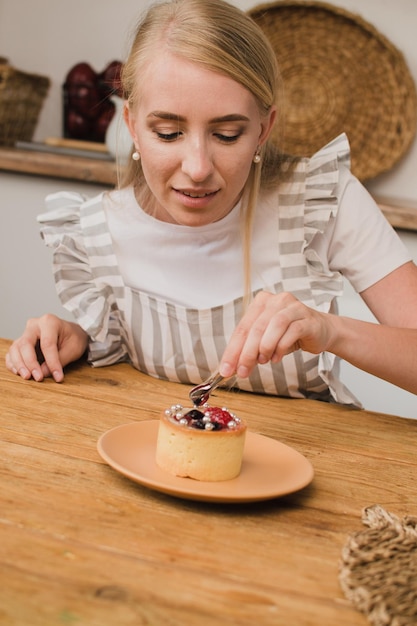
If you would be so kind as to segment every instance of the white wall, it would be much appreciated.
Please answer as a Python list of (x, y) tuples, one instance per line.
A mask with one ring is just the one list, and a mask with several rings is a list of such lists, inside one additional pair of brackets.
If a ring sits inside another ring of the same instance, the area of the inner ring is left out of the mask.
[[(151, 3), (147, 0), (35, 0), (0, 0), (0, 56), (7, 56), (13, 65), (23, 70), (45, 74), (52, 79), (52, 87), (42, 112), (35, 139), (61, 134), (61, 87), (67, 71), (78, 61), (87, 61), (99, 72), (111, 61), (124, 58), (127, 49), (126, 41), (141, 12)], [(0, 336), (13, 338), (20, 334), (28, 317), (48, 311), (63, 315), (55, 292), (50, 265), (50, 254), (41, 241), (35, 215), (43, 211), (45, 194), (63, 189), (75, 190), (92, 195), (101, 189), (97, 186), (0, 172)], [(414, 39), (417, 28), (417, 2), (409, 0), (333, 0), (332, 4), (340, 6), (357, 13), (372, 23), (402, 51), (417, 82), (417, 50)], [(360, 372), (346, 364), (343, 368), (344, 379), (364, 404), (365, 408), (417, 418), (417, 397)], [(417, 140), (409, 153), (389, 174), (378, 177), (369, 186), (374, 193), (401, 198), (417, 205)], [(368, 319), (368, 314), (359, 297), (348, 288), (341, 304), (341, 313)], [(400, 233), (417, 262), (417, 234)], [(247, 0), (235, 0), (235, 4), (246, 10), (258, 4)]]
[(70, 319), (61, 305), (55, 290), (51, 262), (51, 254), (44, 244), (40, 236), (36, 216), (45, 210), (45, 196), (63, 189), (93, 195), (102, 189), (98, 186), (58, 180), (0, 172), (0, 284), (1, 288), (0, 321), (0, 336), (6, 338), (14, 338), (21, 334), (28, 318), (50, 312)]
[[(96, 71), (100, 71), (112, 60), (124, 58), (128, 48), (127, 43), (140, 15), (151, 4), (151, 0), (24, 0), (0, 0), (0, 56), (6, 56), (14, 66), (20, 69), (48, 75), (53, 83), (48, 98), (44, 106), (35, 139), (43, 139), (48, 136), (58, 136), (61, 132), (61, 86), (69, 69), (79, 61), (88, 61)], [(332, 0), (329, 4), (340, 6), (359, 15), (373, 24), (403, 52), (411, 72), (417, 81), (417, 47), (414, 42), (417, 29), (417, 0)], [(392, 171), (378, 177), (367, 185), (373, 193), (394, 198), (399, 198), (417, 205), (417, 138), (408, 153)], [(235, 5), (246, 11), (260, 3), (250, 0), (232, 0)]]

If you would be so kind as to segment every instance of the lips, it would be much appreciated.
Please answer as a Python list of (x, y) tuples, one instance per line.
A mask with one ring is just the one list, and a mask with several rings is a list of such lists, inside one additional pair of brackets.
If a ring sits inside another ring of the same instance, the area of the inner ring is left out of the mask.
[(213, 207), (213, 203), (215, 203), (220, 189), (213, 190), (185, 188), (173, 188), (173, 190), (176, 195), (176, 199), (180, 207), (186, 211), (198, 212), (201, 211), (207, 211)]
[(195, 199), (199, 199), (214, 195), (218, 191), (216, 190), (212, 191), (192, 190), (176, 189), (177, 192), (182, 194), (190, 198)]
[(182, 191), (183, 194), (189, 197), (194, 198), (203, 198), (209, 195), (214, 192), (210, 192), (199, 194), (194, 193), (190, 192)]

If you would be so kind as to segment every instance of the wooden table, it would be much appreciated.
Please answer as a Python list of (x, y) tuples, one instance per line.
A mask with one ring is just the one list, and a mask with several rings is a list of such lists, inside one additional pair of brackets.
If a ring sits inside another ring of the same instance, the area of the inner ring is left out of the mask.
[(314, 482), (299, 492), (264, 502), (237, 504), (218, 504), (189, 501), (159, 493), (128, 479), (106, 465), (95, 448), (100, 434), (120, 424), (159, 418), (159, 412), (176, 401), (187, 402), (188, 387), (151, 379), (125, 364), (96, 370), (82, 363), (69, 367), (64, 383), (24, 381), (5, 370), (4, 357), (9, 342), (0, 339), (0, 460), (1, 482), (0, 523), (0, 624), (17, 626), (141, 626), (235, 625), (338, 626), (366, 625), (368, 620), (348, 603), (338, 584), (338, 567), (341, 550), (351, 532), (362, 530), (361, 509), (375, 503), (400, 516), (417, 513), (416, 454), (417, 421), (305, 400), (289, 400), (238, 393), (216, 392), (218, 401), (245, 418), (251, 430), (276, 439), (298, 450), (314, 464)]

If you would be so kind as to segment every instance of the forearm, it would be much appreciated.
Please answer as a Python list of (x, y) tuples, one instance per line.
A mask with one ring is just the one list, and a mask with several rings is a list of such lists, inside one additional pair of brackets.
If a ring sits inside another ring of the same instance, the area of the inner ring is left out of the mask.
[(387, 381), (417, 395), (417, 329), (392, 327), (332, 315), (331, 320), (332, 331), (327, 350), (342, 358), (358, 368)]

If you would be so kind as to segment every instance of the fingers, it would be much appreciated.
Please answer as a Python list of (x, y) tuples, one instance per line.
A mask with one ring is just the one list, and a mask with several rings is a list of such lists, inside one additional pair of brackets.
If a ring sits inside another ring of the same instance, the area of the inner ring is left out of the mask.
[(14, 346), (10, 348), (10, 349), (6, 356), (6, 367), (15, 374), (20, 376), (24, 379), (28, 380), (31, 378), (39, 382), (43, 380), (45, 376), (45, 369), (29, 352), (27, 357)]
[(52, 376), (56, 382), (62, 382), (64, 376), (63, 369), (59, 352), (59, 344), (58, 346), (59, 337), (55, 328), (48, 329), (42, 337), (41, 336), (40, 347), (44, 360), (41, 367), (43, 377)]
[(6, 355), (5, 360), (6, 368), (16, 375), (20, 375), (22, 378), (27, 379), (31, 378), (31, 373), (26, 367), (23, 361), (16, 356), (12, 355), (14, 350), (12, 346)]
[[(276, 362), (280, 361), (284, 356), (300, 348), (300, 340), (305, 337), (310, 330), (311, 319), (309, 315), (309, 310), (303, 305), (295, 300), (294, 302), (290, 302), (278, 310), (266, 311), (264, 315), (265, 319), (265, 323), (264, 330), (260, 338), (258, 347), (259, 353), (257, 360), (258, 363), (265, 363), (269, 361)], [(245, 359), (245, 348), (242, 353), (242, 358)], [(248, 341), (251, 339), (249, 333)]]
[[(248, 308), (246, 313), (235, 329), (224, 353), (220, 366), (219, 371), (222, 376), (228, 377), (238, 373), (239, 376), (244, 377), (248, 375), (243, 371), (237, 372), (239, 359), (243, 349), (246, 344), (249, 334), (255, 323), (262, 314), (265, 307), (266, 297), (266, 292), (260, 292), (255, 298)], [(254, 353), (253, 355), (256, 359), (258, 355), (258, 350), (256, 350), (256, 357)], [(260, 332), (254, 328), (253, 333)]]
[(36, 338), (29, 338), (29, 336), (24, 333), (21, 338), (15, 341), (10, 348), (6, 356), (6, 365), (9, 370), (27, 380), (31, 378), (39, 382), (43, 380), (44, 374), (40, 362), (39, 362), (36, 348), (37, 340)]
[[(224, 376), (231, 376), (236, 373), (241, 377), (247, 377), (254, 365), (258, 362), (259, 357), (262, 363), (268, 355), (260, 354), (260, 345), (267, 323), (267, 310), (269, 299), (274, 296), (267, 292), (262, 291), (257, 294), (244, 316), (237, 326), (224, 353), (220, 366), (220, 373)], [(267, 345), (263, 348), (267, 351)]]
[(58, 351), (59, 319), (54, 316), (47, 315), (40, 318), (35, 318), (28, 320), (25, 330), (21, 337), (13, 342), (6, 356), (6, 366), (9, 370), (27, 380), (31, 378), (40, 383), (44, 378), (52, 375), (57, 382), (63, 381), (63, 372)]
[(309, 332), (310, 324), (310, 311), (289, 293), (275, 294), (260, 291), (250, 306), (232, 336), (223, 356), (219, 372), (226, 377), (235, 374), (243, 378), (248, 376), (256, 364), (263, 364), (269, 361), (278, 362), (284, 356), (300, 347), (299, 340)]

